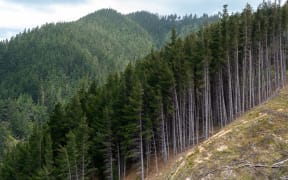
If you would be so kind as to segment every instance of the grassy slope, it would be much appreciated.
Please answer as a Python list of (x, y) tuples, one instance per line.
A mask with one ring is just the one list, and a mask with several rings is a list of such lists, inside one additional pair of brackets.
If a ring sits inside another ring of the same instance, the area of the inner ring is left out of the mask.
[[(177, 161), (169, 174), (159, 179), (246, 179), (283, 179), (288, 178), (288, 91), (288, 85), (274, 97), (263, 104), (253, 109), (229, 125), (224, 128), (219, 132), (189, 152)], [(276, 164), (276, 163), (285, 160), (285, 162)]]

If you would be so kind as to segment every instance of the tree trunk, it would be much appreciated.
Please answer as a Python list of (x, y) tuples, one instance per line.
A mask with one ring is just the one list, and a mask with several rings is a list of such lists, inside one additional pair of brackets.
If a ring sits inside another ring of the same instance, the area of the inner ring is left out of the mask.
[(139, 120), (140, 132), (139, 136), (140, 134), (140, 151), (141, 167), (141, 179), (144, 180), (144, 160), (143, 153), (144, 155), (143, 150), (143, 144), (142, 129), (142, 116), (140, 111)]

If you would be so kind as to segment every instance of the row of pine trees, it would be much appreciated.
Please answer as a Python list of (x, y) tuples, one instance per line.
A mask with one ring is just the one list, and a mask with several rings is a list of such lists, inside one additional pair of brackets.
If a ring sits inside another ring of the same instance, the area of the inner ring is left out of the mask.
[(14, 150), (7, 154), (6, 158), (1, 165), (0, 172), (1, 179), (94, 179), (125, 179), (129, 169), (135, 171), (140, 179), (147, 177), (151, 171), (157, 172), (160, 163), (165, 163), (172, 157), (196, 145), (200, 142), (210, 137), (215, 131), (214, 129), (223, 127), (248, 110), (266, 100), (284, 86), (286, 81), (288, 4), (280, 6), (280, 3), (263, 2), (255, 12), (248, 4), (242, 13), (228, 14), (227, 5), (224, 6), (220, 21), (214, 24), (208, 24), (196, 33), (192, 33), (184, 39), (178, 38), (175, 30), (172, 31), (170, 42), (157, 52), (153, 51), (144, 59), (133, 65), (129, 65), (123, 73), (109, 76), (105, 85), (99, 87), (94, 82), (88, 89), (82, 88), (67, 105), (57, 104), (47, 124), (40, 124), (34, 128), (33, 134), (27, 142), (18, 144)]

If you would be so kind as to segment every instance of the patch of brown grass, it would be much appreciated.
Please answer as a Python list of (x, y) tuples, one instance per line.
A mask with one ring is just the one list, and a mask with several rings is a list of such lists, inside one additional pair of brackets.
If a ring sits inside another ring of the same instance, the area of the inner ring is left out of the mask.
[[(279, 179), (284, 177), (288, 177), (288, 161), (283, 166), (276, 168), (270, 168), (271, 165), (284, 159), (288, 159), (288, 86), (280, 91), (278, 95), (261, 105), (248, 112), (223, 129), (206, 141), (202, 143), (186, 156), (182, 161), (182, 165), (171, 170), (169, 175), (162, 176), (158, 179), (184, 179), (188, 177), (191, 179)], [(252, 167), (256, 164), (264, 165), (266, 167)]]

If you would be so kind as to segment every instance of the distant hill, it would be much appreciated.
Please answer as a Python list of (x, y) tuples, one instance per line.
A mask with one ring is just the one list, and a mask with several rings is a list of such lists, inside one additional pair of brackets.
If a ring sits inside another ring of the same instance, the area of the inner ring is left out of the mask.
[[(4, 42), (0, 43), (0, 74), (1, 78), (0, 87), (0, 97), (5, 98), (9, 97), (16, 98), (23, 93), (32, 96), (34, 102), (39, 102), (51, 108), (55, 102), (64, 100), (72, 95), (82, 82), (93, 79), (102, 84), (105, 80), (108, 74), (122, 71), (127, 64), (143, 57), (149, 53), (153, 47), (156, 48), (162, 47), (172, 28), (174, 27), (180, 32), (189, 32), (197, 29), (204, 21), (204, 17), (198, 18), (190, 16), (185, 17), (181, 20), (175, 15), (166, 16), (161, 17), (147, 12), (138, 12), (127, 15), (123, 15), (111, 9), (103, 9), (90, 14), (74, 22), (51, 24), (47, 24), (39, 28), (38, 27), (31, 30), (26, 30), (14, 37), (8, 42)], [(216, 17), (211, 17), (211, 19), (205, 19), (205, 21), (215, 21)]]
[(153, 48), (153, 41), (149, 34), (133, 21), (111, 9), (97, 11), (75, 22), (67, 23), (48, 24), (41, 27), (25, 31), (13, 38), (7, 43), (1, 43), (0, 73), (1, 77), (0, 92), (0, 97), (17, 97), (23, 93), (31, 95), (35, 102), (41, 102), (46, 105), (53, 106), (53, 102), (60, 101), (73, 94), (83, 79), (96, 79), (99, 83), (103, 82), (108, 74), (121, 71), (130, 61), (134, 61), (146, 55)]
[(162, 16), (156, 14), (152, 14), (146, 11), (140, 11), (138, 12), (132, 13), (127, 16), (129, 17), (136, 22), (148, 32), (153, 39), (155, 44), (158, 48), (163, 46), (163, 45), (170, 37), (172, 27), (173, 28), (175, 28), (178, 33), (183, 37), (184, 37), (191, 33), (191, 32), (195, 32), (199, 30), (200, 27), (206, 24), (215, 22), (220, 19), (218, 15), (210, 16), (209, 18), (207, 14), (202, 15), (204, 16), (198, 17), (195, 15), (190, 14), (183, 17), (177, 16), (176, 14), (172, 15)]

